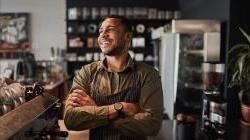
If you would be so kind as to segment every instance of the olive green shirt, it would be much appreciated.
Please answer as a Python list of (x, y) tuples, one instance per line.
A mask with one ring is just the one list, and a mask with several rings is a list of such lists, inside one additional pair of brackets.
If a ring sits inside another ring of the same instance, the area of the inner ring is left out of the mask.
[(140, 112), (132, 116), (127, 117), (123, 118), (119, 118), (111, 121), (108, 118), (108, 106), (88, 106), (74, 107), (68, 104), (68, 101), (66, 100), (64, 116), (64, 120), (66, 127), (70, 130), (79, 130), (90, 129), (105, 125), (112, 123), (114, 127), (119, 129), (124, 135), (129, 136), (141, 135), (144, 136), (152, 136), (157, 135), (161, 125), (163, 114), (163, 95), (161, 81), (160, 77), (157, 71), (152, 67), (144, 63), (140, 62), (136, 62), (129, 56), (127, 67), (123, 72), (110, 72), (105, 65), (105, 59), (102, 61), (94, 62), (85, 66), (75, 75), (72, 86), (71, 91), (78, 88), (84, 90), (87, 94), (91, 95), (93, 88), (93, 79), (96, 72), (100, 69), (106, 70), (104, 76), (102, 76), (99, 87), (100, 94), (106, 95), (115, 94), (127, 88), (132, 86), (135, 79), (132, 78), (132, 73), (135, 72), (139, 75), (140, 81), (141, 93), (139, 101)]

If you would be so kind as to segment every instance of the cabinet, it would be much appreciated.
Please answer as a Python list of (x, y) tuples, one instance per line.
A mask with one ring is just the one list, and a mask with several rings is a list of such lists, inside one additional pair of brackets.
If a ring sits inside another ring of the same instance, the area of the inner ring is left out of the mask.
[(86, 0), (66, 0), (66, 22), (67, 28), (66, 32), (67, 40), (67, 61), (68, 75), (73, 76), (75, 71), (79, 69), (84, 65), (94, 61), (100, 60), (103, 56), (97, 42), (99, 24), (102, 17), (109, 15), (119, 15), (124, 16), (130, 19), (132, 24), (133, 29), (133, 33), (132, 46), (130, 50), (131, 56), (138, 61), (142, 61), (147, 63), (151, 65), (154, 65), (155, 58), (154, 54), (154, 50), (153, 46), (151, 42), (151, 33), (152, 29), (166, 24), (173, 18), (178, 18), (180, 13), (175, 10), (177, 5), (172, 3), (170, 7), (162, 6), (163, 2), (156, 0), (156, 2), (152, 2), (140, 0), (123, 0), (119, 1), (115, 0), (94, 0), (90, 1)]

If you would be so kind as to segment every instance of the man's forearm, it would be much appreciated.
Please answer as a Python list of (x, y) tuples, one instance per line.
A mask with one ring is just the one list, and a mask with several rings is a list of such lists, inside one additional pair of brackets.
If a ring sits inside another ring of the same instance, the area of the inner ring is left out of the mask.
[(117, 117), (118, 115), (117, 111), (114, 109), (114, 105), (112, 104), (113, 105), (103, 106), (89, 106), (75, 107), (68, 105), (66, 106), (64, 118), (65, 123), (67, 128), (71, 130), (80, 130), (93, 128), (104, 125), (108, 124), (108, 120), (111, 120)]
[(114, 127), (118, 128), (124, 135), (131, 136), (156, 136), (160, 128), (162, 120), (162, 113), (154, 114), (147, 112), (143, 112), (145, 113), (137, 113), (136, 115), (124, 118), (118, 119), (117, 120), (113, 122)]
[(104, 125), (108, 124), (108, 106), (99, 106), (101, 107), (95, 106), (87, 106), (75, 107), (68, 105), (68, 106), (66, 105), (64, 116), (64, 121), (67, 128), (67, 129), (72, 130), (80, 130), (89, 129)]

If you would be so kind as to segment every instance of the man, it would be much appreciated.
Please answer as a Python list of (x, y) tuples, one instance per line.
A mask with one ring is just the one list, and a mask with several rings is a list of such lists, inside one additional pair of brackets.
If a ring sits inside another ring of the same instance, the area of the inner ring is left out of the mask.
[(98, 43), (105, 56), (103, 61), (94, 62), (83, 67), (74, 78), (70, 93), (66, 101), (64, 119), (66, 127), (70, 130), (79, 130), (90, 129), (90, 140), (146, 140), (148, 136), (156, 136), (160, 128), (163, 114), (163, 97), (160, 77), (157, 71), (150, 66), (141, 62), (135, 62), (130, 56), (128, 52), (132, 37), (131, 25), (127, 19), (119, 16), (108, 16), (102, 21), (99, 31)]

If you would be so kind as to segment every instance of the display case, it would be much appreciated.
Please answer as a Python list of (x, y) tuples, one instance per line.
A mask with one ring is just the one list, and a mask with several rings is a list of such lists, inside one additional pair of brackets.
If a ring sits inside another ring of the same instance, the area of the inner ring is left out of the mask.
[(162, 30), (160, 35), (157, 37), (155, 37), (155, 43), (157, 49), (155, 53), (159, 54), (159, 63), (157, 66), (159, 69), (161, 74), (163, 87), (165, 112), (169, 114), (170, 118), (171, 118), (177, 113), (181, 112), (187, 114), (193, 114), (200, 115), (202, 108), (202, 63), (205, 61), (220, 61), (220, 22), (213, 20), (173, 20), (169, 26), (169, 28), (166, 33)]

